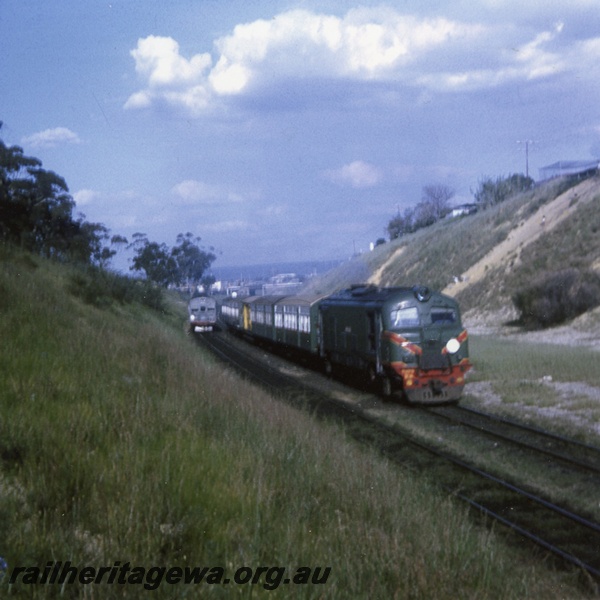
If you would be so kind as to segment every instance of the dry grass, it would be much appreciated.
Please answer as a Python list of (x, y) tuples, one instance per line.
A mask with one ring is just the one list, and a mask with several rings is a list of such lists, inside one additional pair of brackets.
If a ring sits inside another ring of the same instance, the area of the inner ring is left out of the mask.
[[(600, 260), (600, 212), (597, 205), (600, 200), (600, 178), (595, 177), (581, 183), (567, 178), (546, 182), (533, 190), (516, 196), (477, 214), (456, 219), (445, 219), (432, 226), (383, 245), (333, 270), (317, 281), (312, 281), (310, 291), (328, 293), (360, 281), (367, 281), (376, 274), (379, 285), (411, 285), (422, 283), (456, 296), (464, 310), (493, 311), (512, 308), (511, 296), (535, 276), (572, 267), (584, 270), (599, 268)], [(557, 212), (549, 212), (545, 227), (541, 227), (541, 219), (550, 207)], [(466, 275), (469, 280), (457, 286), (453, 279)]]

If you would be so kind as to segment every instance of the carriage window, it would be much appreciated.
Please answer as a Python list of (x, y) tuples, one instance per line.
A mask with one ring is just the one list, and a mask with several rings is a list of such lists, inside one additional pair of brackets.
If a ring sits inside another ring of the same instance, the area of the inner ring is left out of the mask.
[(276, 328), (282, 328), (283, 326), (283, 312), (281, 308), (282, 307), (275, 307), (275, 313), (274, 317), (275, 325)]
[(300, 307), (299, 311), (298, 320), (298, 330), (305, 333), (310, 333), (310, 316), (309, 309), (305, 307)]
[(407, 307), (391, 311), (391, 320), (392, 326), (397, 328), (408, 327), (415, 327), (420, 325), (417, 307)]
[(447, 308), (440, 307), (436, 308), (432, 308), (431, 313), (431, 322), (434, 324), (451, 324), (456, 322), (456, 312), (451, 308)]
[(284, 328), (292, 330), (298, 330), (298, 310), (296, 306), (283, 306), (284, 316)]
[(254, 309), (255, 313), (252, 320), (258, 324), (263, 324), (264, 322), (264, 307), (260, 305), (259, 305)]

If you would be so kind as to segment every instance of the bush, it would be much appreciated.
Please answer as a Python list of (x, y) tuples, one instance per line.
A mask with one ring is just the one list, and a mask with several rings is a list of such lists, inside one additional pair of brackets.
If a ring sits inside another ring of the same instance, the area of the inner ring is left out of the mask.
[(122, 304), (137, 302), (150, 308), (160, 311), (164, 310), (164, 301), (161, 289), (150, 281), (135, 279), (99, 268), (90, 267), (85, 270), (78, 271), (70, 277), (69, 291), (87, 303), (100, 308), (106, 308), (115, 302)]
[(583, 271), (572, 268), (548, 274), (540, 277), (529, 286), (514, 294), (513, 301), (520, 314), (520, 319), (523, 324), (531, 326), (546, 327), (562, 323), (598, 306), (600, 302), (600, 276), (593, 271)]
[(507, 177), (498, 177), (494, 180), (488, 177), (481, 180), (478, 187), (473, 193), (475, 201), (484, 208), (496, 205), (517, 194), (532, 189), (534, 182), (532, 178), (519, 174), (514, 174)]

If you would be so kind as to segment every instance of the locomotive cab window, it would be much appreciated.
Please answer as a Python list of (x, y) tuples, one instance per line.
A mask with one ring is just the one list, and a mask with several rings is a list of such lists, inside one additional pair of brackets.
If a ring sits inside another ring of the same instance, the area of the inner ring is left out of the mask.
[(420, 324), (419, 316), (417, 307), (403, 307), (391, 311), (390, 313), (392, 326), (395, 328), (418, 327)]
[(456, 322), (457, 318), (455, 310), (451, 308), (441, 307), (434, 307), (431, 311), (431, 322), (434, 324), (452, 324)]

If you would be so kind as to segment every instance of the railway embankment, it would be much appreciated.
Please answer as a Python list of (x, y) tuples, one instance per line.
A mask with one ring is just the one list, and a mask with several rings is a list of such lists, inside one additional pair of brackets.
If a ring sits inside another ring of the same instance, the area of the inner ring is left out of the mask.
[[(562, 273), (600, 275), (600, 176), (596, 175), (582, 181), (567, 178), (552, 180), (471, 215), (443, 219), (431, 226), (387, 243), (342, 265), (311, 285), (311, 291), (329, 292), (356, 283), (356, 274), (381, 286), (425, 284), (457, 298), (461, 305), (465, 321), (472, 331), (519, 335), (533, 340), (553, 336), (544, 332), (520, 329), (514, 325), (521, 316), (514, 301), (515, 296), (536, 282)], [(592, 304), (582, 317), (552, 324), (561, 326), (560, 335), (554, 336), (554, 343), (594, 345), (600, 337), (600, 310)], [(556, 287), (563, 287), (569, 280), (557, 278)]]
[[(241, 595), (251, 586), (253, 596), (312, 598), (384, 597), (457, 598), (586, 598), (572, 576), (554, 572), (525, 553), (505, 546), (496, 535), (475, 525), (464, 511), (416, 475), (394, 467), (368, 448), (358, 447), (334, 424), (324, 424), (281, 403), (214, 362), (182, 333), (185, 310), (168, 305), (157, 311), (136, 303), (91, 303), (73, 291), (73, 271), (42, 259), (0, 249), (0, 365), (0, 517), (1, 596), (43, 598), (63, 593), (83, 597), (93, 589), (84, 581), (60, 584), (40, 581), (44, 567), (67, 561), (87, 577), (93, 569), (117, 569), (120, 579), (93, 585), (95, 592), (107, 598), (139, 598), (143, 584), (155, 585), (160, 569), (209, 568), (211, 577), (200, 583), (184, 583), (174, 570), (152, 592), (155, 598)], [(32, 569), (11, 585), (15, 567)], [(259, 575), (253, 585), (245, 576)], [(152, 569), (153, 577), (139, 580)]]

